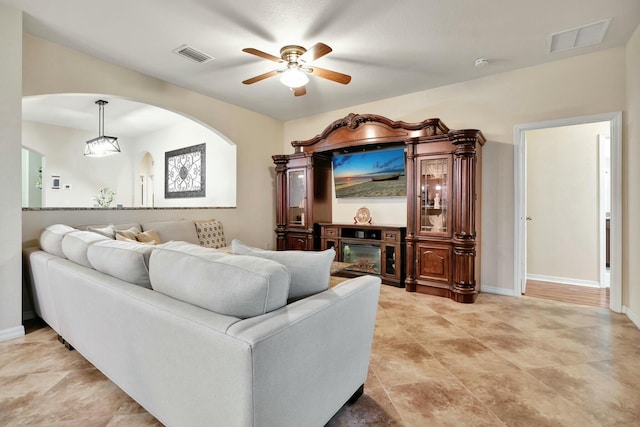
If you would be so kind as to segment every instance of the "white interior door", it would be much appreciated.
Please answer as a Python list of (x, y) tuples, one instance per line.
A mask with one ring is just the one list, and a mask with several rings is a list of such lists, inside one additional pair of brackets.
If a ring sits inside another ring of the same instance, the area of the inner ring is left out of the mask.
[(610, 307), (613, 311), (620, 312), (622, 308), (621, 283), (621, 207), (621, 112), (553, 121), (520, 125), (514, 128), (515, 147), (514, 154), (515, 201), (514, 218), (515, 227), (514, 240), (515, 257), (514, 264), (514, 295), (519, 295), (525, 292), (526, 288), (527, 266), (527, 218), (528, 214), (526, 200), (527, 175), (526, 160), (526, 132), (529, 130), (607, 121), (610, 123), (610, 131), (611, 143), (610, 150), (611, 168), (610, 172), (611, 202), (610, 216), (611, 220), (610, 237), (611, 258), (610, 271)]

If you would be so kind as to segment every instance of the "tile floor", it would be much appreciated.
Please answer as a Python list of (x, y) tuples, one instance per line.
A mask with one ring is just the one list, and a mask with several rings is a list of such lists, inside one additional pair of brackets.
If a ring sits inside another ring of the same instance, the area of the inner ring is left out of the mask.
[[(603, 308), (582, 306), (528, 297), (516, 298), (481, 293), (474, 305), (459, 304), (446, 299), (407, 292), (398, 288), (382, 286), (369, 374), (364, 395), (353, 405), (343, 407), (329, 422), (329, 426), (634, 426), (640, 425), (640, 331), (626, 317)], [(69, 352), (58, 342), (51, 328), (41, 327), (32, 330), (23, 338), (0, 343), (0, 426), (110, 426), (156, 426), (162, 425), (75, 352)]]

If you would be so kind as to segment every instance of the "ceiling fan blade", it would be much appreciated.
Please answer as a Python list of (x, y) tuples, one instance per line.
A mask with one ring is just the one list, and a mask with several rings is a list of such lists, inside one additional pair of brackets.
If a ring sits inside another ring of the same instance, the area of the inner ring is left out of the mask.
[(296, 88), (292, 88), (292, 89), (294, 96), (302, 96), (306, 94), (306, 90), (304, 86), (303, 86)]
[(252, 78), (251, 78), (244, 81), (242, 82), (247, 85), (255, 83), (278, 74), (278, 70), (274, 70), (266, 73), (261, 74)]
[(333, 50), (327, 45), (323, 43), (317, 43), (307, 50), (304, 54), (300, 56), (299, 60), (307, 63), (313, 61), (326, 55)]
[(273, 55), (264, 52), (253, 48), (246, 48), (242, 51), (259, 57), (269, 60), (280, 63), (282, 59)]
[(351, 76), (337, 72), (316, 67), (311, 67), (310, 73), (316, 76), (343, 84), (348, 84), (351, 80)]

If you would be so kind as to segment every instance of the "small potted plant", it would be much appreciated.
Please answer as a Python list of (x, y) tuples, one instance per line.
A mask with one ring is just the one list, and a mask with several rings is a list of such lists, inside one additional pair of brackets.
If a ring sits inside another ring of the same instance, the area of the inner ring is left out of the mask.
[(101, 207), (105, 208), (110, 206), (114, 199), (116, 192), (107, 187), (103, 187), (100, 191), (99, 195), (94, 197), (95, 202)]

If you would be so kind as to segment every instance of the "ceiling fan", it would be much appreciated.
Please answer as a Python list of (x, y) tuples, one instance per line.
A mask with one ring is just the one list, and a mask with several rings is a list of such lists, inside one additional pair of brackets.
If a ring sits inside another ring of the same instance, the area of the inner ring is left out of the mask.
[(332, 51), (330, 47), (323, 43), (317, 43), (307, 50), (303, 47), (295, 45), (287, 45), (280, 49), (280, 58), (253, 48), (246, 48), (242, 51), (283, 65), (281, 68), (267, 72), (246, 80), (242, 83), (249, 85), (273, 76), (280, 75), (280, 81), (285, 85), (289, 87), (295, 96), (301, 96), (306, 94), (305, 86), (309, 80), (307, 75), (309, 74), (343, 84), (348, 84), (352, 78), (348, 75), (316, 67), (312, 67), (307, 64), (326, 55)]

